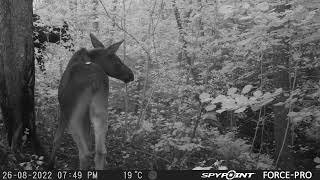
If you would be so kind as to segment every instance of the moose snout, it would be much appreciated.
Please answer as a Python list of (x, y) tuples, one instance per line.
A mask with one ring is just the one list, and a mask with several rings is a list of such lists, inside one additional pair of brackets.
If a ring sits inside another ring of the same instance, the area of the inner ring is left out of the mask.
[(131, 72), (129, 75), (129, 81), (134, 81), (134, 74)]
[(124, 81), (126, 83), (128, 83), (134, 80), (134, 74), (131, 72), (130, 72), (127, 77)]
[(129, 82), (133, 81), (134, 80), (134, 76), (132, 72), (129, 74)]

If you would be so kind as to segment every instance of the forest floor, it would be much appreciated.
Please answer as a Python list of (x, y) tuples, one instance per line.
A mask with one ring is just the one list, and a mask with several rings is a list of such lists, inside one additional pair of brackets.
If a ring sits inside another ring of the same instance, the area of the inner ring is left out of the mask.
[[(151, 169), (153, 156), (140, 149), (135, 149), (135, 143), (124, 141), (122, 136), (118, 136), (123, 133), (108, 131), (106, 139), (107, 152), (106, 163), (106, 169), (112, 170), (121, 169)], [(14, 157), (8, 146), (5, 137), (5, 129), (2, 122), (0, 125), (0, 150), (6, 152), (6, 161), (2, 161), (4, 164), (0, 163), (0, 169), (24, 169), (21, 163), (31, 162), (34, 169), (44, 169), (47, 163), (45, 159), (41, 165), (37, 165), (32, 151), (30, 148), (24, 148), (18, 153), (20, 158), (16, 158), (17, 154)], [(66, 170), (78, 169), (79, 166), (78, 153), (77, 147), (70, 134), (66, 131), (63, 136), (60, 147), (57, 152), (56, 156), (55, 169)], [(42, 146), (48, 155), (51, 153), (52, 144), (54, 136), (53, 136), (56, 129), (56, 122), (54, 121), (48, 122), (48, 117), (45, 121), (37, 121), (37, 134), (40, 140)], [(94, 169), (93, 154), (92, 152), (91, 163), (91, 168)], [(94, 152), (94, 140), (90, 150)], [(91, 139), (93, 140), (93, 134)]]
[[(123, 141), (123, 137), (117, 136), (121, 133), (113, 132), (109, 131), (107, 134), (106, 141), (107, 150), (106, 163), (107, 164), (106, 169), (112, 170), (121, 169), (150, 169), (150, 163), (145, 161), (151, 158), (150, 155), (143, 153), (143, 151), (136, 151), (130, 142)], [(71, 136), (68, 132), (65, 132), (60, 147), (57, 152), (56, 157), (56, 169), (62, 169), (66, 170), (73, 169), (78, 169), (79, 165), (78, 152), (76, 145)], [(50, 150), (52, 145), (53, 137), (52, 132), (39, 132), (41, 139), (45, 148)], [(94, 155), (94, 142), (93, 131), (90, 139), (92, 139), (91, 149), (92, 154), (90, 158), (91, 160), (91, 167), (94, 168), (94, 161), (93, 163)]]

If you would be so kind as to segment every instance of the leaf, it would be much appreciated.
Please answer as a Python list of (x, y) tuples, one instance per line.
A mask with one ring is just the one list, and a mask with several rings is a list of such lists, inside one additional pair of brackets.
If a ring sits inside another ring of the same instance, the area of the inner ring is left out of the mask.
[(213, 99), (210, 98), (210, 94), (206, 93), (202, 93), (199, 97), (201, 102), (203, 102), (201, 103), (207, 102)]
[(262, 106), (264, 106), (270, 103), (275, 99), (273, 98), (269, 99), (268, 99), (262, 102), (261, 105)]
[(287, 116), (292, 118), (297, 116), (299, 114), (296, 112), (289, 112), (287, 115)]
[(196, 167), (191, 170), (210, 170), (214, 167), (208, 166), (210, 167)]
[(316, 157), (316, 159), (315, 157), (313, 161), (316, 163), (320, 164), (320, 158), (318, 157)]
[(210, 105), (206, 107), (205, 106), (206, 111), (213, 111), (216, 107), (216, 105), (212, 104)]
[(229, 169), (225, 166), (220, 166), (219, 165), (218, 170), (227, 170)]
[(147, 121), (144, 121), (142, 125), (142, 128), (147, 132), (152, 132), (153, 130), (153, 124)]
[(177, 145), (177, 148), (182, 151), (191, 151), (196, 148), (197, 148), (198, 145), (197, 145), (193, 143), (187, 143), (189, 144)]
[(209, 98), (211, 96), (207, 93), (203, 93), (201, 94), (200, 95), (200, 99), (202, 99)]
[(255, 97), (251, 97), (250, 96), (249, 101), (251, 101), (251, 103), (253, 103), (257, 101), (257, 98)]
[(243, 40), (237, 43), (237, 46), (244, 46), (248, 44), (250, 44), (250, 42), (252, 39), (253, 38), (250, 38)]
[(228, 89), (228, 90), (227, 94), (229, 95), (233, 95), (234, 94), (237, 92), (237, 88), (232, 88)]
[(30, 162), (27, 162), (26, 167), (25, 165), (24, 170), (32, 170), (32, 167)]
[(126, 159), (130, 157), (130, 154), (124, 154), (126, 155), (122, 156), (125, 160)]
[(276, 66), (280, 69), (287, 70), (287, 67), (286, 67), (282, 65), (278, 65)]
[(18, 164), (22, 167), (25, 165), (25, 162), (21, 163)]
[(203, 115), (203, 119), (207, 119), (216, 121), (217, 119), (216, 113), (214, 112), (209, 112)]
[(286, 103), (282, 102), (281, 102), (274, 104), (274, 106), (282, 106)]
[(222, 109), (226, 109), (229, 110), (233, 109), (238, 108), (238, 105), (237, 105), (235, 100), (231, 98), (227, 98), (226, 100), (222, 102)]
[(58, 94), (58, 89), (51, 89), (47, 91), (48, 96), (57, 96)]
[(27, 136), (25, 135), (24, 136), (23, 134), (22, 139), (24, 142), (27, 140)]
[(263, 96), (263, 98), (267, 99), (272, 97), (272, 94), (270, 92), (266, 92)]
[(226, 96), (222, 95), (219, 95), (214, 99), (212, 101), (213, 104), (223, 102), (227, 100), (228, 98)]
[(262, 96), (264, 94), (259, 90), (258, 90), (253, 93), (254, 97), (258, 98)]
[(292, 123), (296, 124), (302, 121), (304, 118), (303, 116), (297, 116), (293, 118), (292, 119)]
[(238, 109), (234, 112), (236, 113), (239, 113), (244, 112), (247, 108), (248, 107), (243, 107)]
[(264, 2), (259, 4), (258, 3), (257, 8), (262, 11), (267, 11), (269, 8), (269, 4), (266, 2)]
[(258, 162), (257, 165), (257, 169), (270, 169), (270, 165), (263, 162)]
[(276, 96), (279, 95), (283, 92), (282, 88), (278, 88), (278, 90), (277, 88), (273, 94)]
[(222, 113), (222, 112), (226, 111), (226, 109), (223, 109), (215, 111), (218, 113)]
[(241, 93), (244, 94), (248, 94), (246, 93), (250, 92), (250, 90), (254, 87), (251, 85), (247, 85), (243, 88)]
[(257, 104), (253, 104), (255, 105), (251, 105), (251, 107), (252, 111), (256, 111), (260, 109), (262, 107)]
[(235, 98), (236, 103), (240, 106), (247, 106), (249, 103), (249, 101), (247, 97), (242, 95)]

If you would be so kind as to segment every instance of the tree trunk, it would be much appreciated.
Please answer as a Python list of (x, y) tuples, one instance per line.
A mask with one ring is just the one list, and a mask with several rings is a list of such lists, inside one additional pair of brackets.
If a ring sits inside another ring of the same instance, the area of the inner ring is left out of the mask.
[[(118, 0), (113, 0), (112, 3), (112, 7), (111, 11), (112, 13), (116, 13), (117, 11)], [(115, 24), (116, 20), (116, 16), (113, 15), (112, 24), (113, 30), (117, 29), (116, 28), (116, 22)]]
[[(291, 139), (292, 141), (292, 136), (290, 120), (287, 116), (289, 109), (284, 106), (274, 106), (273, 110), (275, 115), (274, 124), (275, 147), (276, 146), (275, 152), (275, 156), (278, 160), (277, 166), (283, 169), (287, 169), (291, 170), (294, 169), (294, 159), (290, 147), (292, 144)], [(275, 54), (273, 59), (273, 63), (275, 67), (280, 66), (286, 67), (286, 69), (279, 69), (274, 79), (275, 87), (278, 88), (282, 88), (287, 94), (290, 90), (290, 76), (289, 72), (290, 66), (290, 45), (286, 42), (288, 42), (288, 38), (283, 36), (282, 40), (283, 46), (274, 48), (276, 49)], [(280, 6), (274, 11), (284, 11), (287, 6)], [(284, 102), (288, 98), (283, 95), (279, 98), (279, 102)], [(290, 26), (289, 21), (288, 24)]]
[(39, 153), (39, 142), (36, 136), (34, 105), (34, 88), (35, 76), (33, 51), (32, 28), (32, 0), (1, 0), (0, 3), (0, 60), (0, 92), (1, 108), (7, 133), (7, 140), (12, 149), (15, 150), (22, 144), (22, 136), (25, 136), (31, 142), (36, 153)]
[[(278, 167), (285, 169), (294, 169), (294, 163), (291, 151), (289, 147), (291, 145), (291, 140), (292, 136), (290, 122), (287, 116), (289, 110), (284, 106), (274, 106), (273, 110), (275, 115), (274, 123), (275, 149), (275, 155), (276, 159), (279, 155)], [(275, 86), (278, 88), (282, 88), (287, 93), (290, 89), (289, 73), (285, 70), (280, 70), (277, 74), (276, 78), (274, 80)], [(276, 65), (282, 65), (288, 67), (289, 60), (288, 59), (289, 57), (282, 52), (281, 56), (276, 55), (275, 61), (278, 62)], [(279, 102), (284, 102), (287, 97), (283, 96), (279, 98)]]
[(93, 29), (97, 34), (99, 30), (99, 21), (97, 13), (98, 13), (97, 11), (99, 3), (98, 0), (94, 0), (92, 1), (93, 5), (93, 24), (92, 22)]
[[(188, 53), (186, 49), (187, 47), (187, 42), (185, 38), (186, 34), (183, 28), (180, 13), (176, 3), (176, 0), (172, 0), (172, 3), (174, 14), (179, 32), (179, 41), (183, 42), (182, 43), (181, 51), (178, 53), (178, 57), (179, 63), (184, 58), (189, 67), (189, 70), (196, 85), (197, 84), (198, 84), (197, 74), (193, 66), (192, 60)], [(189, 80), (187, 78), (187, 85)]]

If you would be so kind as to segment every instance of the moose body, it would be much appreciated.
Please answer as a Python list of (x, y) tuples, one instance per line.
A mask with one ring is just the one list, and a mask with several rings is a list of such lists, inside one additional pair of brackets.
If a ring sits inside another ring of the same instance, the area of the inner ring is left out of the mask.
[(131, 70), (121, 62), (120, 58), (115, 53), (123, 41), (114, 44), (107, 48), (104, 48), (103, 44), (92, 34), (90, 34), (91, 39), (94, 49), (91, 50), (81, 49), (75, 53), (69, 62), (61, 79), (58, 92), (58, 98), (60, 106), (60, 121), (54, 139), (52, 153), (50, 159), (50, 167), (53, 169), (56, 150), (59, 146), (63, 133), (68, 126), (72, 136), (77, 145), (79, 153), (80, 169), (88, 169), (89, 167), (88, 159), (90, 155), (90, 126), (92, 123), (95, 137), (95, 168), (100, 170), (104, 168), (106, 151), (105, 142), (108, 98), (109, 88), (108, 76), (110, 76), (121, 80), (127, 83), (134, 80), (134, 76)]

